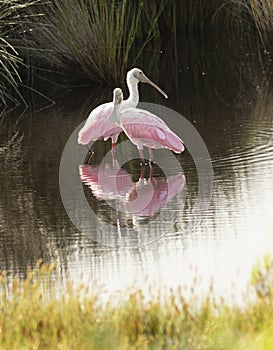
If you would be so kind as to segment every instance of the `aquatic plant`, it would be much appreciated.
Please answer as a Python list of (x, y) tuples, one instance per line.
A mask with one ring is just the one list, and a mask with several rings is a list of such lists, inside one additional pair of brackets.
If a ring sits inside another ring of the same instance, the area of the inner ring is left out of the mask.
[[(91, 81), (103, 82), (110, 81), (116, 82), (125, 76), (126, 70), (139, 63), (141, 57), (147, 48), (159, 51), (161, 39), (168, 40), (171, 31), (177, 39), (177, 32), (184, 33), (215, 31), (222, 29), (237, 30), (247, 25), (254, 25), (264, 37), (272, 31), (272, 3), (268, 0), (235, 0), (227, 1), (215, 0), (211, 1), (197, 0), (191, 2), (172, 0), (161, 0), (156, 4), (145, 2), (131, 2), (127, 0), (119, 1), (113, 0), (103, 1), (95, 0), (91, 2), (86, 0), (51, 0), (41, 5), (38, 9), (31, 8), (31, 14), (43, 13), (42, 17), (33, 16), (33, 22), (28, 37), (28, 47), (25, 52), (31, 59), (33, 65), (45, 71), (44, 77), (48, 78), (49, 70), (61, 73), (58, 77), (59, 82), (65, 80), (70, 84)], [(178, 41), (174, 40), (175, 46)]]
[(26, 9), (38, 3), (38, 0), (1, 0), (0, 3), (0, 73), (1, 77), (0, 82), (0, 103), (6, 105), (10, 101), (14, 103), (24, 100), (19, 90), (19, 86), (22, 81), (20, 71), (24, 67), (24, 62), (19, 53), (17, 45), (15, 43), (15, 38), (25, 31), (27, 24), (30, 19), (28, 14), (26, 13)]
[(0, 71), (1, 75), (0, 90), (0, 102), (7, 104), (9, 100), (13, 102), (22, 98), (20, 88), (22, 77), (28, 86), (34, 82), (49, 81), (53, 80), (59, 84), (65, 82), (69, 85), (83, 85), (87, 82), (103, 82), (107, 81), (118, 82), (123, 79), (127, 70), (134, 65), (141, 66), (143, 56), (149, 56), (160, 51), (161, 41), (170, 41), (170, 34), (173, 34), (172, 41), (175, 50), (181, 39), (181, 34), (213, 32), (221, 30), (236, 32), (243, 37), (257, 30), (265, 46), (270, 46), (273, 30), (273, 2), (269, 0), (232, 0), (228, 1), (214, 0), (209, 1), (203, 0), (186, 1), (172, 0), (161, 0), (155, 3), (139, 1), (135, 2), (127, 0), (96, 0), (92, 1), (84, 0), (0, 0)]
[(240, 5), (249, 15), (252, 18), (253, 22), (259, 33), (261, 38), (264, 42), (266, 44), (271, 42), (273, 31), (273, 2), (270, 0), (236, 0)]
[(246, 36), (246, 33), (250, 34), (251, 30), (256, 28), (265, 46), (272, 46), (273, 22), (273, 2), (270, 0), (210, 0), (212, 1), (199, 0), (189, 1), (169, 0), (163, 12), (162, 18), (163, 25), (168, 27), (176, 40), (178, 33), (197, 33), (216, 32), (220, 30), (232, 32), (237, 32), (237, 34)]
[(209, 1), (201, 0), (190, 1), (169, 0), (164, 10), (163, 17), (167, 26), (171, 28), (174, 34), (177, 32), (189, 33), (198, 32), (205, 32), (211, 29), (229, 28), (234, 25), (234, 21), (238, 17), (234, 8), (230, 5), (228, 1), (224, 2), (220, 0), (213, 0)]
[[(252, 293), (256, 291), (256, 295), (244, 296), (244, 305), (240, 307), (226, 302), (225, 299), (215, 297), (212, 283), (207, 293), (202, 299), (197, 297), (194, 291), (197, 285), (188, 288), (187, 299), (182, 289), (162, 292), (153, 290), (153, 298), (146, 298), (141, 290), (131, 289), (123, 291), (119, 299), (110, 297), (109, 302), (103, 302), (100, 296), (101, 291), (98, 286), (92, 285), (90, 289), (82, 286), (76, 288), (71, 281), (61, 282), (57, 264), (46, 265), (39, 261), (34, 269), (28, 271), (26, 278), (22, 281), (17, 278), (9, 278), (4, 272), (0, 274), (0, 347), (6, 349), (22, 348), (35, 349), (39, 348), (54, 349), (147, 349), (222, 349), (230, 350), (257, 349), (271, 350), (273, 345), (272, 329), (273, 325), (273, 259), (268, 257), (255, 266), (250, 287)], [(195, 278), (195, 285), (200, 279)]]
[(68, 0), (51, 0), (39, 9), (44, 13), (44, 17), (34, 24), (31, 33), (31, 41), (32, 53), (40, 67), (45, 68), (59, 69), (68, 75), (70, 80), (88, 81), (119, 81), (123, 79), (128, 68), (135, 64), (147, 45), (158, 31), (158, 19), (163, 8), (164, 1), (160, 1), (158, 6), (150, 6), (143, 3), (139, 4), (126, 0), (120, 2), (115, 0), (106, 1)]

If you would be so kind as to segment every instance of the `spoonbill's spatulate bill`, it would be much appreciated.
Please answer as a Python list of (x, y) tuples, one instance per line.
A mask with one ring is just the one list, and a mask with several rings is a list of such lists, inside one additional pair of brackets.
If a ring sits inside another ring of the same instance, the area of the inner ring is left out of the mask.
[[(112, 111), (113, 107), (113, 102), (108, 102), (97, 107), (91, 112), (83, 128), (79, 131), (78, 138), (78, 143), (83, 145), (87, 144), (92, 141), (95, 141), (101, 139), (107, 140), (110, 136), (112, 139), (112, 147), (114, 148), (119, 134), (123, 129), (119, 126), (110, 122), (109, 117)], [(137, 68), (134, 68), (127, 73), (127, 84), (129, 91), (129, 97), (127, 100), (123, 100), (121, 106), (121, 110), (128, 108), (136, 107), (139, 101), (138, 83), (140, 82), (149, 84), (155, 88), (166, 98), (169, 96), (163, 91), (144, 74), (143, 71)]]
[(150, 155), (150, 160), (153, 161), (152, 156), (152, 148), (157, 149), (166, 148), (176, 153), (180, 153), (184, 151), (184, 146), (183, 142), (159, 117), (144, 109), (132, 108), (128, 108), (124, 110), (121, 109), (123, 98), (123, 94), (121, 88), (115, 88), (113, 94), (114, 109), (109, 117), (110, 122), (114, 123), (122, 128), (132, 143), (136, 145), (139, 151), (140, 157), (143, 164), (145, 163), (144, 159), (143, 150), (144, 146), (148, 147)]

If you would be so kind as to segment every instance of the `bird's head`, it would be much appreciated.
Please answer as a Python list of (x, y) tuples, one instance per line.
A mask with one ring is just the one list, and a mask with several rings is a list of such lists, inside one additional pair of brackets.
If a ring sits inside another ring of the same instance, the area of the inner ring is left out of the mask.
[(122, 103), (123, 99), (123, 93), (121, 89), (119, 88), (115, 88), (113, 92), (113, 99), (114, 105), (118, 105)]
[(147, 83), (149, 79), (147, 77), (141, 69), (137, 68), (134, 68), (132, 69), (133, 75), (138, 81), (145, 83)]
[(113, 108), (111, 113), (108, 119), (109, 119), (110, 122), (118, 124), (120, 118), (119, 111), (121, 104), (123, 100), (123, 93), (121, 89), (119, 88), (115, 88), (113, 92)]
[(149, 84), (155, 88), (166, 98), (168, 98), (167, 94), (161, 89), (153, 82), (147, 77), (141, 69), (137, 68), (132, 68), (127, 74), (127, 82), (136, 84), (139, 82), (145, 83)]

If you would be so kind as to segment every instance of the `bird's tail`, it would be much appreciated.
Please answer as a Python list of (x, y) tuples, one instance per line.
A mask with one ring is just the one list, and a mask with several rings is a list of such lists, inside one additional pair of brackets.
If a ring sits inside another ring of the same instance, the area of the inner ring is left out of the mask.
[(171, 150), (176, 153), (180, 153), (184, 151), (185, 148), (184, 145), (183, 141), (174, 133), (172, 131), (168, 131), (165, 133), (166, 139), (166, 146)]

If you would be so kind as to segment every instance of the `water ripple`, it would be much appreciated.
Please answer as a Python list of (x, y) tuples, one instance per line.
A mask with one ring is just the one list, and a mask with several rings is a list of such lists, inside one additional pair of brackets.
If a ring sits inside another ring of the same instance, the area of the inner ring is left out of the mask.
[(273, 142), (271, 141), (266, 144), (254, 146), (248, 146), (247, 148), (241, 149), (239, 147), (229, 150), (230, 154), (228, 154), (222, 157), (217, 157), (212, 160), (212, 165), (213, 163), (214, 168), (227, 167), (231, 166), (236, 168), (245, 167), (247, 162), (248, 165), (259, 164), (269, 166), (273, 165)]

